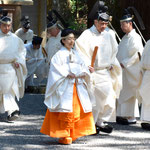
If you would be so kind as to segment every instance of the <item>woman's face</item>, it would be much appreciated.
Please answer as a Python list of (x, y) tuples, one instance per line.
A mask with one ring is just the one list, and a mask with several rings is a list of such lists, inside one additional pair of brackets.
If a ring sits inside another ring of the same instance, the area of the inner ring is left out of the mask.
[(65, 47), (69, 50), (72, 48), (73, 48), (75, 42), (75, 38), (73, 33), (71, 33), (64, 39), (62, 39), (62, 43), (63, 42)]

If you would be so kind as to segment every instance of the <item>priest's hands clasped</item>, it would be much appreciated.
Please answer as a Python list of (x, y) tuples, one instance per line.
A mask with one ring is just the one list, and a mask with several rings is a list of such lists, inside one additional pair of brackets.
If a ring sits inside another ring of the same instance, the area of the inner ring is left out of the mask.
[(70, 72), (67, 77), (72, 79), (76, 77), (75, 74), (74, 74)]
[(85, 77), (85, 73), (79, 74), (81, 75), (76, 75), (70, 72), (67, 77), (71, 79), (78, 78), (84, 78)]

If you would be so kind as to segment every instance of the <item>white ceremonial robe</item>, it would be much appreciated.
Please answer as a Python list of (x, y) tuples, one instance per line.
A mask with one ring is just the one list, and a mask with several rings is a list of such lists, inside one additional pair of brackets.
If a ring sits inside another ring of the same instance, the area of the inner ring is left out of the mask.
[[(80, 53), (87, 66), (91, 65), (91, 62), (93, 53), (95, 46), (98, 46), (98, 51), (97, 53), (94, 67), (95, 71), (90, 75), (92, 75), (92, 79), (93, 91), (94, 91), (93, 95), (95, 96), (96, 100), (96, 107), (93, 108), (93, 112), (95, 123), (97, 122), (110, 121), (115, 121), (115, 115), (114, 117), (116, 98), (120, 96), (119, 95), (121, 88), (122, 79), (121, 74), (121, 68), (119, 63), (117, 59), (116, 60), (117, 48), (118, 45), (116, 40), (111, 34), (106, 31), (99, 33), (94, 25), (89, 29), (85, 30), (81, 35), (76, 41), (76, 48)], [(111, 71), (110, 68), (113, 67)]]
[(53, 56), (61, 47), (62, 46), (60, 41), (61, 39), (61, 30), (56, 37), (53, 37), (53, 36), (49, 38), (47, 43), (46, 44), (45, 49), (47, 53), (48, 57), (48, 63), (50, 64), (51, 59)]
[(123, 89), (121, 90), (119, 100), (118, 98), (117, 116), (130, 117), (139, 117), (138, 102), (136, 98), (137, 94), (137, 90), (139, 86), (141, 78), (139, 58), (138, 52), (139, 52), (141, 56), (143, 50), (143, 46), (141, 38), (136, 32), (134, 29), (128, 34), (124, 35), (124, 36), (119, 44), (117, 57), (119, 61), (119, 62), (123, 64), (125, 68), (123, 70)]
[(26, 81), (26, 86), (33, 86), (34, 84), (34, 79), (33, 81), (34, 74), (36, 74), (38, 79), (38, 84), (45, 78), (47, 78), (49, 67), (48, 63), (46, 62), (46, 58), (44, 58), (42, 51), (41, 45), (40, 48), (35, 50), (34, 48), (33, 50), (33, 46), (32, 43), (28, 43), (30, 44), (25, 44), (26, 50), (27, 50), (26, 59), (26, 64), (28, 72), (27, 78)]
[(29, 43), (31, 43), (33, 39), (33, 37), (34, 35), (32, 30), (30, 28), (25, 34), (22, 28), (19, 28), (15, 33), (17, 36), (23, 40), (23, 42), (27, 41), (26, 44)]
[[(10, 32), (7, 34), (3, 34), (0, 29), (0, 113), (4, 113), (6, 111), (10, 111), (19, 110), (19, 109), (15, 101), (15, 96), (16, 96), (18, 100), (23, 97), (24, 93), (24, 83), (27, 73), (26, 65), (25, 60), (26, 51), (24, 45), (24, 44), (20, 38), (19, 38), (14, 34)], [(19, 67), (17, 70), (14, 66), (14, 62), (15, 62), (19, 63)]]
[[(90, 74), (88, 69), (84, 64), (77, 52), (76, 50), (71, 49), (71, 51), (68, 50), (64, 47), (62, 47), (52, 58), (50, 66), (49, 76), (48, 77), (48, 81), (46, 89), (45, 100), (44, 102), (45, 104), (51, 112), (72, 112), (73, 100), (73, 91), (74, 83), (76, 82), (77, 91), (79, 98), (80, 102), (85, 113), (93, 111), (92, 110), (92, 103), (94, 104), (94, 100), (92, 101), (92, 100), (89, 93), (87, 89), (90, 86), (88, 86), (90, 79)], [(67, 77), (68, 76), (70, 72), (75, 74), (76, 78), (72, 79)], [(85, 78), (81, 78), (79, 77), (85, 74)]]
[(111, 34), (114, 39), (116, 39), (116, 35), (114, 31), (108, 27), (106, 27), (105, 30), (106, 31)]
[(141, 64), (141, 68), (143, 76), (141, 84), (139, 90), (140, 95), (142, 98), (142, 103), (141, 116), (141, 120), (146, 121), (150, 121), (150, 39), (146, 44), (142, 55)]

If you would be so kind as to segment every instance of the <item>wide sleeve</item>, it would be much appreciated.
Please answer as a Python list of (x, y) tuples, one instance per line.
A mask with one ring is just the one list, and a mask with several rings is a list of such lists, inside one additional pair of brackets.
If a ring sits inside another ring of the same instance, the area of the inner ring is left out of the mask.
[(130, 42), (132, 43), (130, 44), (129, 42), (130, 47), (129, 52), (130, 57), (126, 58), (123, 62), (123, 64), (125, 67), (125, 72), (128, 82), (132, 88), (138, 88), (140, 84), (142, 79), (141, 72), (140, 63), (140, 59), (138, 53), (142, 53), (143, 49), (143, 45), (140, 37), (136, 34), (137, 35), (133, 37)]
[(114, 35), (113, 37), (112, 34), (110, 36), (112, 48), (112, 58), (111, 56), (112, 61), (111, 66), (112, 64), (113, 69), (110, 70), (112, 80), (113, 86), (113, 88), (116, 94), (116, 97), (119, 98), (120, 92), (122, 88), (122, 69), (118, 60), (116, 56), (118, 51), (118, 44)]
[(131, 37), (133, 38), (129, 41), (129, 45), (130, 45), (128, 52), (129, 50), (129, 57), (126, 58), (121, 62), (126, 68), (133, 65), (135, 63), (139, 61), (139, 54), (142, 55), (143, 50), (143, 46), (141, 38), (137, 35), (138, 36)]
[(142, 69), (149, 70), (150, 68), (150, 40), (146, 43), (142, 56), (141, 61), (141, 65)]
[(18, 50), (18, 54), (16, 62), (19, 63), (19, 67), (20, 68), (16, 69), (18, 80), (19, 90), (19, 94), (20, 98), (22, 98), (24, 94), (25, 80), (27, 75), (26, 60), (26, 50), (24, 46), (24, 44), (21, 39), (17, 39), (19, 40), (18, 44), (19, 42)]
[(90, 32), (89, 30), (85, 30), (76, 41), (75, 44), (75, 48), (79, 53), (82, 58), (87, 66), (91, 65), (91, 58), (92, 54), (90, 50), (91, 45), (90, 47), (90, 45), (91, 41), (90, 43), (91, 38), (89, 37), (91, 37), (89, 32)]
[(50, 68), (49, 72), (47, 85), (46, 90), (45, 99), (49, 99), (47, 98), (50, 97), (62, 82), (65, 80), (69, 73), (69, 68), (68, 64), (63, 61), (66, 61), (61, 58), (64, 56), (59, 56), (63, 54), (57, 53), (52, 57), (51, 61)]

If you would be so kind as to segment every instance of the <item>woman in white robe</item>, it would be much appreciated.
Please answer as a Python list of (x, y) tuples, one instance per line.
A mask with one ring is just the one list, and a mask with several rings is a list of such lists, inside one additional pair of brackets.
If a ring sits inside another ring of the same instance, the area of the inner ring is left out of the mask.
[(11, 28), (11, 20), (10, 18), (6, 16), (2, 16), (1, 20), (0, 21), (0, 113), (4, 113), (7, 112), (8, 114), (8, 120), (12, 121), (13, 120), (17, 118), (19, 114), (19, 108), (15, 100), (16, 96), (18, 100), (23, 97), (24, 93), (24, 83), (27, 73), (26, 65), (25, 60), (26, 51), (24, 45), (24, 44), (20, 38), (19, 38), (14, 34), (10, 32)]
[(88, 90), (88, 84), (90, 83), (89, 74), (90, 74), (88, 68), (84, 64), (76, 50), (72, 49), (74, 45), (74, 35), (72, 29), (64, 29), (61, 34), (62, 38), (61, 42), (64, 46), (52, 57), (49, 74), (45, 97), (45, 101), (44, 102), (48, 109), (41, 129), (41, 133), (54, 137), (60, 138), (58, 143), (66, 144), (70, 144), (74, 141), (79, 137), (95, 133), (95, 127), (94, 120), (92, 114), (92, 104), (90, 95)]
[(150, 130), (150, 39), (146, 44), (144, 49), (141, 61), (141, 69), (143, 77), (142, 80), (141, 84), (139, 89), (140, 95), (142, 97), (142, 101), (141, 116), (141, 120), (144, 122), (140, 125), (142, 125), (142, 128), (149, 130)]

